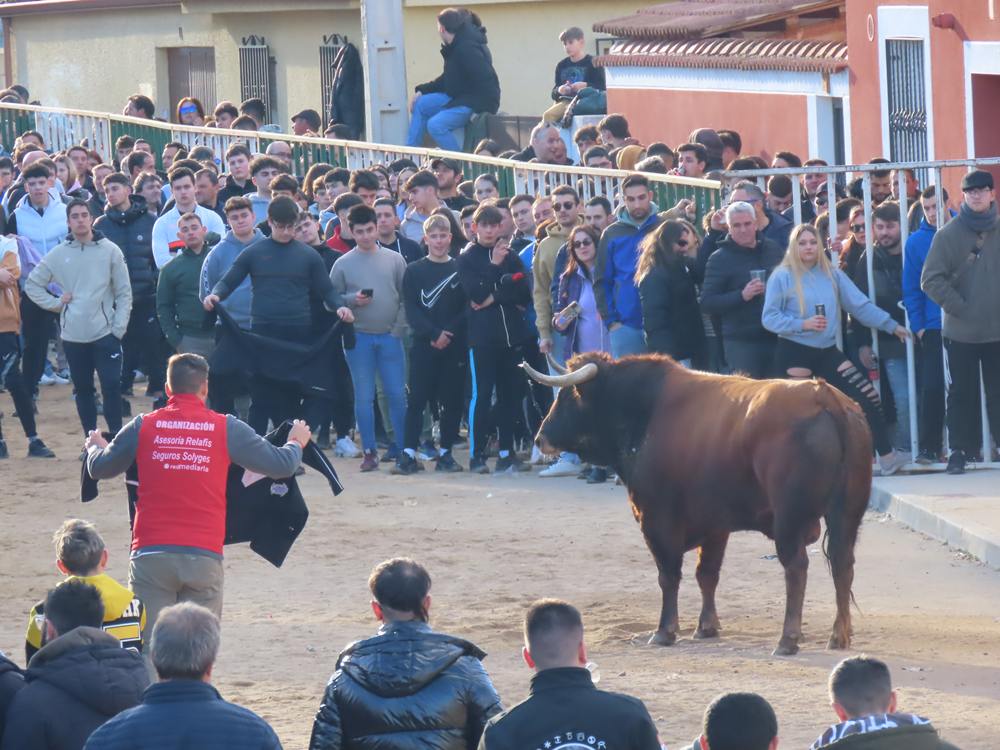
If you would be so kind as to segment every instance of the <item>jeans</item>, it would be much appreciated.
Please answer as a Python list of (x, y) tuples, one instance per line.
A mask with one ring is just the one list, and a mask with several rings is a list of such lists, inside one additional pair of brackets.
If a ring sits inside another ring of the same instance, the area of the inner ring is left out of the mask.
[(892, 393), (895, 406), (896, 423), (893, 437), (894, 447), (900, 450), (910, 451), (910, 441), (909, 400), (907, 369), (907, 362), (905, 358), (889, 358), (883, 360), (886, 373)]
[(405, 435), (406, 396), (405, 391), (405, 360), (402, 340), (388, 333), (376, 334), (357, 332), (355, 349), (344, 350), (354, 387), (355, 403), (355, 414), (364, 452), (372, 452), (377, 450), (374, 419), (375, 379), (377, 373), (381, 380), (389, 403), (389, 414), (395, 434), (399, 436)]
[[(565, 336), (557, 331), (552, 331), (552, 340), (553, 342), (551, 356), (559, 365), (565, 366), (564, 352), (565, 340)], [(559, 456), (559, 461), (574, 464), (580, 464), (580, 459), (578, 455), (567, 451), (562, 451)], [(550, 367), (549, 370), (550, 375), (558, 375), (559, 373)], [(554, 396), (558, 394), (558, 388), (552, 388)]]
[(617, 359), (630, 355), (646, 353), (647, 349), (643, 330), (634, 328), (626, 324), (622, 324), (609, 332), (612, 356)]
[(461, 151), (461, 146), (456, 140), (452, 131), (467, 124), (473, 113), (472, 108), (465, 106), (448, 106), (452, 99), (445, 93), (427, 93), (418, 97), (413, 107), (406, 145), (419, 147), (423, 145), (425, 130), (440, 148), (449, 151)]
[(74, 389), (76, 407), (85, 435), (97, 427), (97, 417), (94, 382), (94, 374), (96, 370), (102, 393), (105, 421), (110, 432), (115, 435), (122, 428), (122, 400), (120, 392), (121, 383), (122, 351), (120, 340), (109, 334), (93, 342), (82, 343), (63, 341)]
[(762, 379), (770, 377), (774, 374), (774, 365), (775, 343), (773, 339), (736, 339), (724, 338), (723, 343), (726, 360), (733, 374), (742, 374), (754, 379)]

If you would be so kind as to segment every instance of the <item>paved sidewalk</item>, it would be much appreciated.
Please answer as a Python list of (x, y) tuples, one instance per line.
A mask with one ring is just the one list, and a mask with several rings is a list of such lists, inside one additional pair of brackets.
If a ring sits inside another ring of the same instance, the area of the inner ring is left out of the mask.
[(884, 512), (921, 533), (943, 541), (974, 556), (994, 568), (1000, 570), (1000, 470), (969, 470), (964, 476), (950, 476), (944, 473), (904, 475), (874, 479), (870, 507), (874, 510)]

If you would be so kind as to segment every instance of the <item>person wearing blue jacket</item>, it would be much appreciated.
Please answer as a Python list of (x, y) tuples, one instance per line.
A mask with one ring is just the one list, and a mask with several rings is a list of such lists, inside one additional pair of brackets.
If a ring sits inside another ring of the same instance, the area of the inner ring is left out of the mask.
[(910, 332), (895, 321), (889, 313), (875, 306), (842, 271), (833, 268), (822, 246), (818, 232), (812, 225), (801, 224), (793, 230), (787, 252), (781, 264), (774, 269), (767, 284), (761, 318), (764, 327), (779, 336), (775, 358), (778, 371), (794, 380), (821, 377), (857, 402), (863, 410), (871, 429), (883, 476), (894, 474), (906, 461), (893, 447), (878, 395), (873, 386), (837, 346), (842, 310), (848, 312), (860, 323), (896, 336), (905, 342)]
[[(919, 441), (920, 451), (916, 459), (917, 463), (930, 464), (940, 460), (943, 444), (943, 433), (945, 417), (945, 388), (942, 335), (942, 309), (921, 289), (920, 280), (924, 265), (937, 229), (937, 198), (934, 185), (922, 190), (920, 201), (923, 216), (918, 229), (909, 235), (905, 247), (902, 276), (903, 301), (908, 317), (909, 326), (916, 336), (919, 373)], [(944, 206), (948, 201), (948, 193), (944, 189), (942, 196)]]

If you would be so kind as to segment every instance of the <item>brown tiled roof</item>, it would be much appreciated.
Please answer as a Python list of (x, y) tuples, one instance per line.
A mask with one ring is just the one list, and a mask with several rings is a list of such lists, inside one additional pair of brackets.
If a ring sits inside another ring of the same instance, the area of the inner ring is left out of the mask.
[(652, 42), (628, 41), (615, 43), (607, 55), (597, 58), (597, 64), (606, 67), (632, 66), (653, 67), (663, 66), (707, 68), (730, 68), (746, 70), (766, 69), (771, 70), (836, 72), (848, 67), (847, 44), (838, 42), (771, 39), (714, 38), (694, 41), (672, 42)]
[(26, 15), (34, 15), (106, 10), (123, 10), (158, 7), (180, 7), (183, 0), (10, 0), (0, 4), (0, 17), (10, 17)]
[(742, 28), (766, 21), (773, 16), (779, 18), (798, 12), (811, 11), (844, 4), (844, 0), (837, 1), (833, 0), (678, 0), (641, 9), (630, 15), (611, 19), (593, 24), (594, 31), (632, 39), (663, 40), (689, 39), (722, 34), (737, 28)]

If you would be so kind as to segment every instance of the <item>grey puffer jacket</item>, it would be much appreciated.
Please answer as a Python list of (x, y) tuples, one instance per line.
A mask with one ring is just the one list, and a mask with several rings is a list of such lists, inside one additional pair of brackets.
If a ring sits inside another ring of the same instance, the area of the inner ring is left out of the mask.
[(486, 654), (471, 643), (458, 638), (433, 632), (426, 623), (413, 621), (384, 624), (376, 636), (350, 645), (339, 657), (336, 671), (329, 682), (313, 727), (309, 750), (470, 750), (476, 748), (487, 720), (502, 710), (499, 698), (481, 662)]

